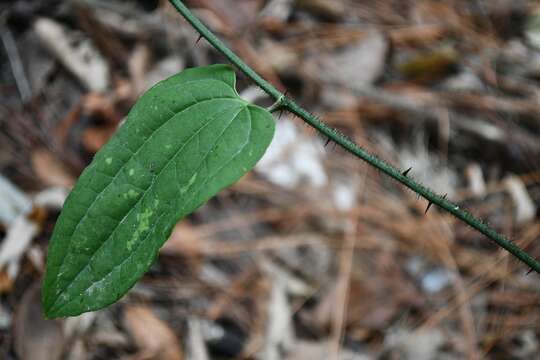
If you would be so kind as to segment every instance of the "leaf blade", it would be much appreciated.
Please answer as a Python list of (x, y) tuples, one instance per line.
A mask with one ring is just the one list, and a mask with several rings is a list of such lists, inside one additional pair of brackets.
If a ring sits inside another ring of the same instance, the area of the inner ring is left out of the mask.
[(73, 315), (107, 306), (120, 298), (144, 273), (151, 265), (176, 222), (193, 211), (223, 188), (234, 182), (252, 168), (265, 151), (274, 134), (274, 121), (269, 113), (240, 99), (234, 88), (234, 72), (227, 66), (219, 65), (185, 71), (159, 83), (142, 96), (130, 112), (127, 122), (104, 147), (81, 176), (67, 200), (52, 237), (44, 285), (43, 300), (46, 315), (50, 317)]

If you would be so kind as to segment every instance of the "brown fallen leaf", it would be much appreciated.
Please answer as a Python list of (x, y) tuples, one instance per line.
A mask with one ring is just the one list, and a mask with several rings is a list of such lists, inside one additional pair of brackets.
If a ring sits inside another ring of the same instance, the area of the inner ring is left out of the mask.
[(48, 149), (40, 148), (33, 151), (31, 156), (32, 164), (35, 173), (44, 184), (51, 186), (72, 187), (75, 181), (75, 177), (70, 172), (63, 164), (59, 158), (55, 157)]
[(17, 309), (14, 324), (14, 347), (19, 359), (24, 360), (56, 360), (61, 358), (64, 346), (64, 336), (62, 330), (61, 322), (57, 320), (44, 320), (41, 302), (40, 282), (36, 282), (33, 286), (26, 290)]
[(204, 242), (197, 230), (198, 229), (186, 220), (183, 220), (176, 225), (171, 235), (160, 251), (162, 254), (169, 255), (174, 255), (195, 256), (204, 254), (203, 244)]
[(444, 48), (424, 54), (420, 54), (405, 62), (397, 66), (398, 71), (407, 79), (421, 83), (425, 83), (442, 79), (450, 74), (457, 66), (460, 59), (458, 52), (452, 48)]
[(459, 9), (451, 3), (434, 0), (426, 0), (428, 1), (415, 2), (412, 7), (411, 12), (415, 23), (424, 25), (431, 24), (445, 24), (453, 27), (457, 29), (471, 28), (470, 18), (459, 12)]
[(433, 24), (431, 25), (417, 25), (405, 27), (400, 27), (389, 32), (389, 36), (393, 45), (400, 46), (421, 46), (426, 44), (430, 44), (442, 38), (450, 32), (450, 28), (440, 24)]
[(13, 287), (13, 281), (12, 277), (10, 277), (5, 269), (0, 270), (0, 294), (10, 293)]
[(297, 0), (297, 6), (305, 10), (324, 18), (331, 19), (339, 19), (346, 15), (347, 9), (345, 5), (342, 1), (330, 0)]
[(124, 312), (123, 321), (124, 327), (127, 329), (139, 351), (134, 359), (181, 360), (184, 358), (181, 346), (171, 328), (162, 320), (157, 317), (152, 310), (145, 306), (137, 305), (133, 306), (128, 306)]
[(81, 99), (81, 105), (83, 113), (91, 116), (95, 116), (99, 117), (104, 120), (108, 123), (116, 125), (121, 121), (122, 115), (116, 110), (115, 103), (115, 98), (111, 96), (106, 96), (102, 94), (94, 92), (90, 92)]
[(117, 126), (113, 125), (106, 125), (104, 126), (96, 126), (87, 128), (84, 132), (82, 140), (83, 145), (86, 150), (91, 153), (96, 153), (112, 136), (116, 131)]

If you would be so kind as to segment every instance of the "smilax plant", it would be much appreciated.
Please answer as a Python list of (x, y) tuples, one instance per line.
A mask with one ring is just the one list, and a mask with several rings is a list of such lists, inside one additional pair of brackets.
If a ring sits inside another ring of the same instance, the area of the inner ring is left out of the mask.
[(45, 314), (50, 318), (75, 315), (105, 307), (117, 301), (141, 278), (155, 260), (161, 247), (178, 221), (195, 210), (222, 189), (232, 184), (250, 170), (263, 155), (274, 135), (274, 121), (270, 112), (277, 110), (290, 111), (343, 148), (404, 185), (424, 198), (463, 221), (489, 238), (536, 271), (540, 273), (540, 263), (512, 242), (458, 206), (413, 180), (408, 174), (409, 170), (401, 171), (371, 154), (325, 124), (280, 92), (256, 73), (200, 22), (180, 0), (169, 0), (180, 14), (213, 46), (276, 101), (269, 111), (240, 99), (235, 89), (235, 72), (227, 64), (188, 69), (159, 83), (142, 95), (130, 112), (125, 123), (104, 147), (98, 152), (89, 166), (85, 169), (65, 203), (51, 239), (42, 294)]

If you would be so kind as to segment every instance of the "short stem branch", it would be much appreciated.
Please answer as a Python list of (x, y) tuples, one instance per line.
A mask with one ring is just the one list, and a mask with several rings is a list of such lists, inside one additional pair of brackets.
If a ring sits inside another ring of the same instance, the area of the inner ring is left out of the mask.
[(330, 127), (286, 96), (265, 80), (232, 51), (197, 18), (181, 0), (168, 0), (177, 10), (211, 45), (225, 56), (233, 64), (277, 102), (270, 109), (270, 111), (283, 108), (294, 114), (326, 136), (342, 148), (371, 165), (426, 199), (430, 204), (434, 204), (458, 218), (480, 232), (537, 272), (540, 273), (540, 263), (518, 246), (486, 224), (447, 199), (443, 196), (438, 195), (428, 188), (414, 180), (398, 169), (359, 146), (342, 134)]
[(285, 95), (283, 94), (266, 110), (272, 113), (278, 110), (283, 107), (283, 102), (285, 98)]

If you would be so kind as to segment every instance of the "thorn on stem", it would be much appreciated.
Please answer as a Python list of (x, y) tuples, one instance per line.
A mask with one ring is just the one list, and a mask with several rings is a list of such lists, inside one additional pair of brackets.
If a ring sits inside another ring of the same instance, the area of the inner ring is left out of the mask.
[(425, 211), (425, 214), (427, 214), (427, 212), (428, 212), (430, 208), (433, 204), (432, 202), (429, 202)]
[(412, 167), (409, 167), (408, 169), (402, 172), (402, 175), (406, 177), (412, 169)]
[(330, 142), (331, 140), (332, 139), (328, 138), (327, 139), (324, 146), (326, 147)]
[(527, 271), (526, 275), (528, 275), (532, 273), (533, 272), (533, 268), (531, 268)]
[(199, 35), (195, 43), (197, 45), (203, 37), (203, 36), (199, 34)]

